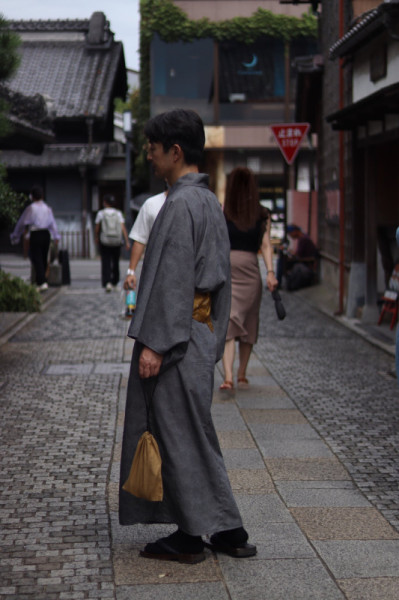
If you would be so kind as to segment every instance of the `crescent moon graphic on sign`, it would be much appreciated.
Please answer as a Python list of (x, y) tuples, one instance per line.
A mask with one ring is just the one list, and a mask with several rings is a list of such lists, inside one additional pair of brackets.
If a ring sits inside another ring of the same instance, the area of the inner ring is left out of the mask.
[(252, 68), (255, 67), (258, 61), (258, 58), (256, 54), (253, 54), (251, 62), (247, 63), (243, 62), (242, 65), (248, 68)]

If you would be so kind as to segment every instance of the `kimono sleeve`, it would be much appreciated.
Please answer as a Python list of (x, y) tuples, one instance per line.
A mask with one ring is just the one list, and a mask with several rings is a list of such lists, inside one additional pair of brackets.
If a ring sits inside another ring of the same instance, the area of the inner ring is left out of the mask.
[(190, 338), (192, 315), (195, 287), (195, 263), (192, 220), (184, 202), (175, 201), (167, 203), (154, 224), (147, 249), (140, 281), (140, 285), (135, 314), (128, 334), (144, 345), (163, 355), (179, 347), (183, 354)]

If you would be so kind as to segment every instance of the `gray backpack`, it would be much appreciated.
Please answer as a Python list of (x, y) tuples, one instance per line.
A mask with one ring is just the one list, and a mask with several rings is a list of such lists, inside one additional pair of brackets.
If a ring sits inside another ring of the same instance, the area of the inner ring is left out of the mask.
[(115, 210), (107, 210), (105, 209), (102, 217), (101, 224), (100, 240), (103, 245), (110, 246), (120, 246), (122, 242), (122, 231), (119, 212)]

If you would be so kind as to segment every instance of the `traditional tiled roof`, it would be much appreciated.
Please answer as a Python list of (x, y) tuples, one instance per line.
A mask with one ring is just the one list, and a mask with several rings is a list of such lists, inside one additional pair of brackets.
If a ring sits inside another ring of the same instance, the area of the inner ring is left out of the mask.
[(14, 77), (9, 80), (8, 85), (12, 91), (28, 96), (33, 96), (38, 92), (52, 100), (56, 119), (83, 118), (90, 116), (101, 119), (108, 114), (116, 84), (118, 95), (124, 96), (126, 89), (126, 76), (122, 43), (114, 41), (109, 25), (102, 13), (94, 13), (90, 20), (24, 21), (10, 21), (10, 28), (21, 36), (21, 45), (19, 49), (21, 56), (21, 63)]
[[(28, 20), (8, 21), (9, 28), (13, 31), (20, 33), (30, 31), (39, 32), (60, 31), (64, 32), (67, 31), (71, 31), (87, 33), (89, 29), (89, 19), (85, 19), (81, 20), (77, 19), (60, 19), (56, 20)], [(109, 31), (109, 22), (107, 22), (108, 29)]]
[(4, 150), (0, 151), (0, 161), (5, 165), (7, 169), (32, 168), (36, 169), (45, 168), (67, 168), (81, 166), (99, 166), (103, 159), (106, 148), (106, 143), (89, 145), (85, 144), (50, 144), (45, 146), (42, 154), (37, 155), (18, 150)]
[(30, 130), (32, 135), (36, 135), (49, 141), (53, 138), (52, 124), (52, 120), (48, 112), (47, 106), (43, 97), (39, 94), (29, 97), (23, 95), (17, 92), (13, 92), (3, 85), (0, 85), (0, 97), (7, 102), (9, 111), (7, 116), (11, 123), (15, 126), (26, 131)]
[(386, 0), (377, 7), (362, 15), (353, 27), (340, 39), (335, 42), (331, 47), (329, 53), (330, 58), (333, 59), (347, 55), (369, 39), (385, 29), (390, 29), (392, 23), (391, 18), (399, 18), (399, 0)]

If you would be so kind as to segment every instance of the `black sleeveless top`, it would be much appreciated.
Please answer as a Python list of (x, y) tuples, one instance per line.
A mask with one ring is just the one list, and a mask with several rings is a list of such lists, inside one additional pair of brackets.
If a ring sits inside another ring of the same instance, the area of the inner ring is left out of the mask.
[(260, 217), (256, 222), (255, 226), (245, 231), (238, 229), (236, 225), (231, 221), (227, 219), (226, 220), (230, 242), (231, 250), (238, 250), (256, 253), (259, 251), (264, 233), (266, 228), (267, 219), (269, 218), (269, 212), (267, 209), (263, 209)]

